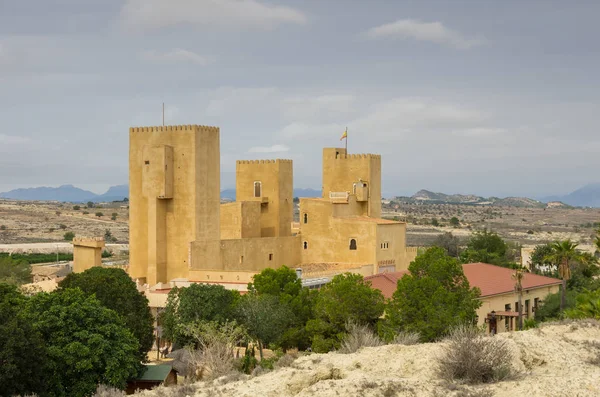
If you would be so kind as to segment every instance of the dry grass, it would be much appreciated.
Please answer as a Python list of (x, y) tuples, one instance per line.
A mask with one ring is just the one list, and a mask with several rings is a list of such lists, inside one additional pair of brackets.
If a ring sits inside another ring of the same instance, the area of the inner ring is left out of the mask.
[(346, 327), (348, 333), (343, 340), (340, 348), (337, 352), (344, 354), (354, 353), (364, 347), (374, 347), (384, 345), (381, 340), (368, 326), (349, 323)]
[(439, 376), (447, 380), (460, 380), (471, 384), (488, 383), (507, 379), (513, 375), (512, 362), (514, 358), (510, 348), (505, 340), (497, 337), (491, 337), (484, 335), (479, 329), (466, 325), (453, 328), (447, 339), (447, 344), (444, 348), (444, 354), (440, 357), (438, 365)]
[(292, 352), (294, 353), (288, 353), (284, 355), (274, 364), (274, 368), (277, 369), (286, 367), (290, 367), (299, 356), (300, 355), (296, 352)]
[(125, 393), (121, 390), (104, 385), (99, 385), (96, 391), (93, 396), (94, 397), (118, 397), (125, 396)]
[(417, 332), (399, 332), (394, 338), (391, 343), (392, 344), (407, 345), (414, 345), (419, 343), (420, 339), (420, 334)]

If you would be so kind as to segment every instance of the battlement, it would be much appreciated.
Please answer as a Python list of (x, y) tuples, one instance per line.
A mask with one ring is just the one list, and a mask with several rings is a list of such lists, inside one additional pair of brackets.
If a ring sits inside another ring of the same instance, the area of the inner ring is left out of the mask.
[(236, 164), (268, 164), (287, 163), (292, 163), (292, 160), (286, 159), (274, 159), (272, 160), (238, 160), (237, 159)]
[(165, 132), (190, 131), (188, 132), (196, 131), (219, 132), (219, 127), (199, 125), (172, 125), (168, 126), (158, 126), (136, 127), (130, 127), (130, 132), (136, 133), (151, 132)]
[(103, 248), (105, 245), (105, 241), (103, 237), (75, 237), (72, 242), (74, 246), (86, 247), (93, 248)]
[(381, 155), (377, 154), (348, 154), (345, 156), (339, 156), (336, 160), (346, 160), (365, 159), (381, 159)]

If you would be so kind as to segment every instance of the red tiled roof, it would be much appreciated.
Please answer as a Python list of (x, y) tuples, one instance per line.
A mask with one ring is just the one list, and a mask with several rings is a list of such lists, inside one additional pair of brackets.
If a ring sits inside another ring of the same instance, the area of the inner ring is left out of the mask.
[[(515, 281), (512, 277), (515, 270), (484, 263), (463, 264), (463, 270), (471, 286), (480, 288), (481, 292), (481, 296), (489, 296), (512, 292), (514, 291)], [(561, 284), (561, 280), (530, 273), (525, 273), (521, 284), (524, 290), (546, 286)]]
[(394, 272), (382, 273), (370, 276), (365, 277), (364, 279), (371, 282), (371, 287), (380, 290), (386, 298), (391, 298), (393, 294), (397, 288), (397, 284), (398, 280), (402, 278), (406, 274), (410, 273), (407, 271), (402, 271), (398, 272)]
[[(513, 292), (515, 283), (513, 278), (514, 270), (489, 264), (481, 263), (462, 264), (464, 273), (468, 280), (471, 287), (478, 287), (481, 291), (481, 296), (483, 297)], [(386, 298), (391, 298), (397, 287), (397, 281), (409, 272), (407, 271), (383, 273), (365, 277), (365, 280), (371, 281), (372, 287), (380, 290)], [(561, 280), (525, 272), (522, 284), (524, 290), (541, 287), (561, 284)]]

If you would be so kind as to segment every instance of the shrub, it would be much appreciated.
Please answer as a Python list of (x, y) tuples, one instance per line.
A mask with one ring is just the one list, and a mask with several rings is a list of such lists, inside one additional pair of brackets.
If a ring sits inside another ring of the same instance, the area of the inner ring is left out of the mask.
[(343, 338), (339, 352), (345, 354), (353, 353), (364, 347), (372, 347), (381, 346), (383, 343), (379, 337), (367, 326), (354, 323), (348, 323), (346, 327), (348, 331), (347, 335)]
[(294, 353), (288, 353), (284, 355), (275, 363), (274, 367), (277, 369), (279, 368), (290, 367), (295, 360), (299, 357), (298, 353), (292, 352)]
[(59, 227), (60, 229), (64, 230), (68, 227), (66, 225), (62, 224), (60, 224)]
[(466, 325), (460, 325), (450, 331), (447, 340), (447, 344), (444, 348), (444, 353), (440, 358), (438, 365), (438, 370), (441, 377), (447, 380), (461, 380), (471, 384), (495, 382), (508, 378), (513, 374), (512, 364), (513, 356), (512, 352), (505, 339), (497, 337), (491, 337), (484, 335), (482, 331), (472, 326)]
[(96, 391), (92, 397), (116, 397), (125, 396), (126, 394), (122, 391), (118, 389), (100, 384), (96, 390)]
[(6, 230), (6, 226), (4, 225), (0, 225), (0, 230), (4, 230), (2, 231)]
[(73, 210), (76, 210), (74, 211), (80, 210), (81, 207), (79, 205), (75, 205), (74, 207), (73, 205)]
[(63, 237), (65, 241), (72, 241), (74, 239), (75, 235), (73, 232), (69, 231), (70, 232), (66, 232)]
[(524, 319), (523, 325), (523, 329), (526, 330), (536, 328), (538, 328), (538, 324), (534, 318), (527, 318), (529, 319)]
[(47, 230), (51, 233), (55, 231), (55, 228), (50, 228)]
[(418, 344), (420, 340), (421, 336), (418, 332), (399, 332), (394, 338), (392, 341), (392, 344), (409, 345), (411, 345)]
[(100, 217), (102, 217), (104, 214), (101, 212), (97, 212), (96, 211), (95, 216)]
[(55, 213), (58, 217), (59, 215), (60, 217), (61, 213), (60, 211), (56, 211)]
[(88, 213), (90, 212), (86, 211), (81, 212), (85, 215), (90, 214)]

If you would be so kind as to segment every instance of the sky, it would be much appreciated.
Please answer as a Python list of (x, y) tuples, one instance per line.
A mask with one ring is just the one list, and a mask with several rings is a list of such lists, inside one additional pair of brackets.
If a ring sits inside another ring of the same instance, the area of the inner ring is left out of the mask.
[(221, 127), (221, 189), (235, 187), (235, 159), (285, 158), (294, 160), (294, 187), (320, 189), (322, 147), (343, 147), (340, 137), (347, 126), (350, 153), (381, 153), (383, 196), (411, 195), (421, 188), (446, 193), (539, 197), (570, 192), (585, 184), (599, 182), (600, 156), (600, 1), (497, 1), (207, 0), (0, 0), (0, 157), (0, 191), (23, 187), (71, 184), (100, 193), (112, 185), (128, 183), (128, 127), (160, 125), (165, 102), (165, 124), (201, 124)]

